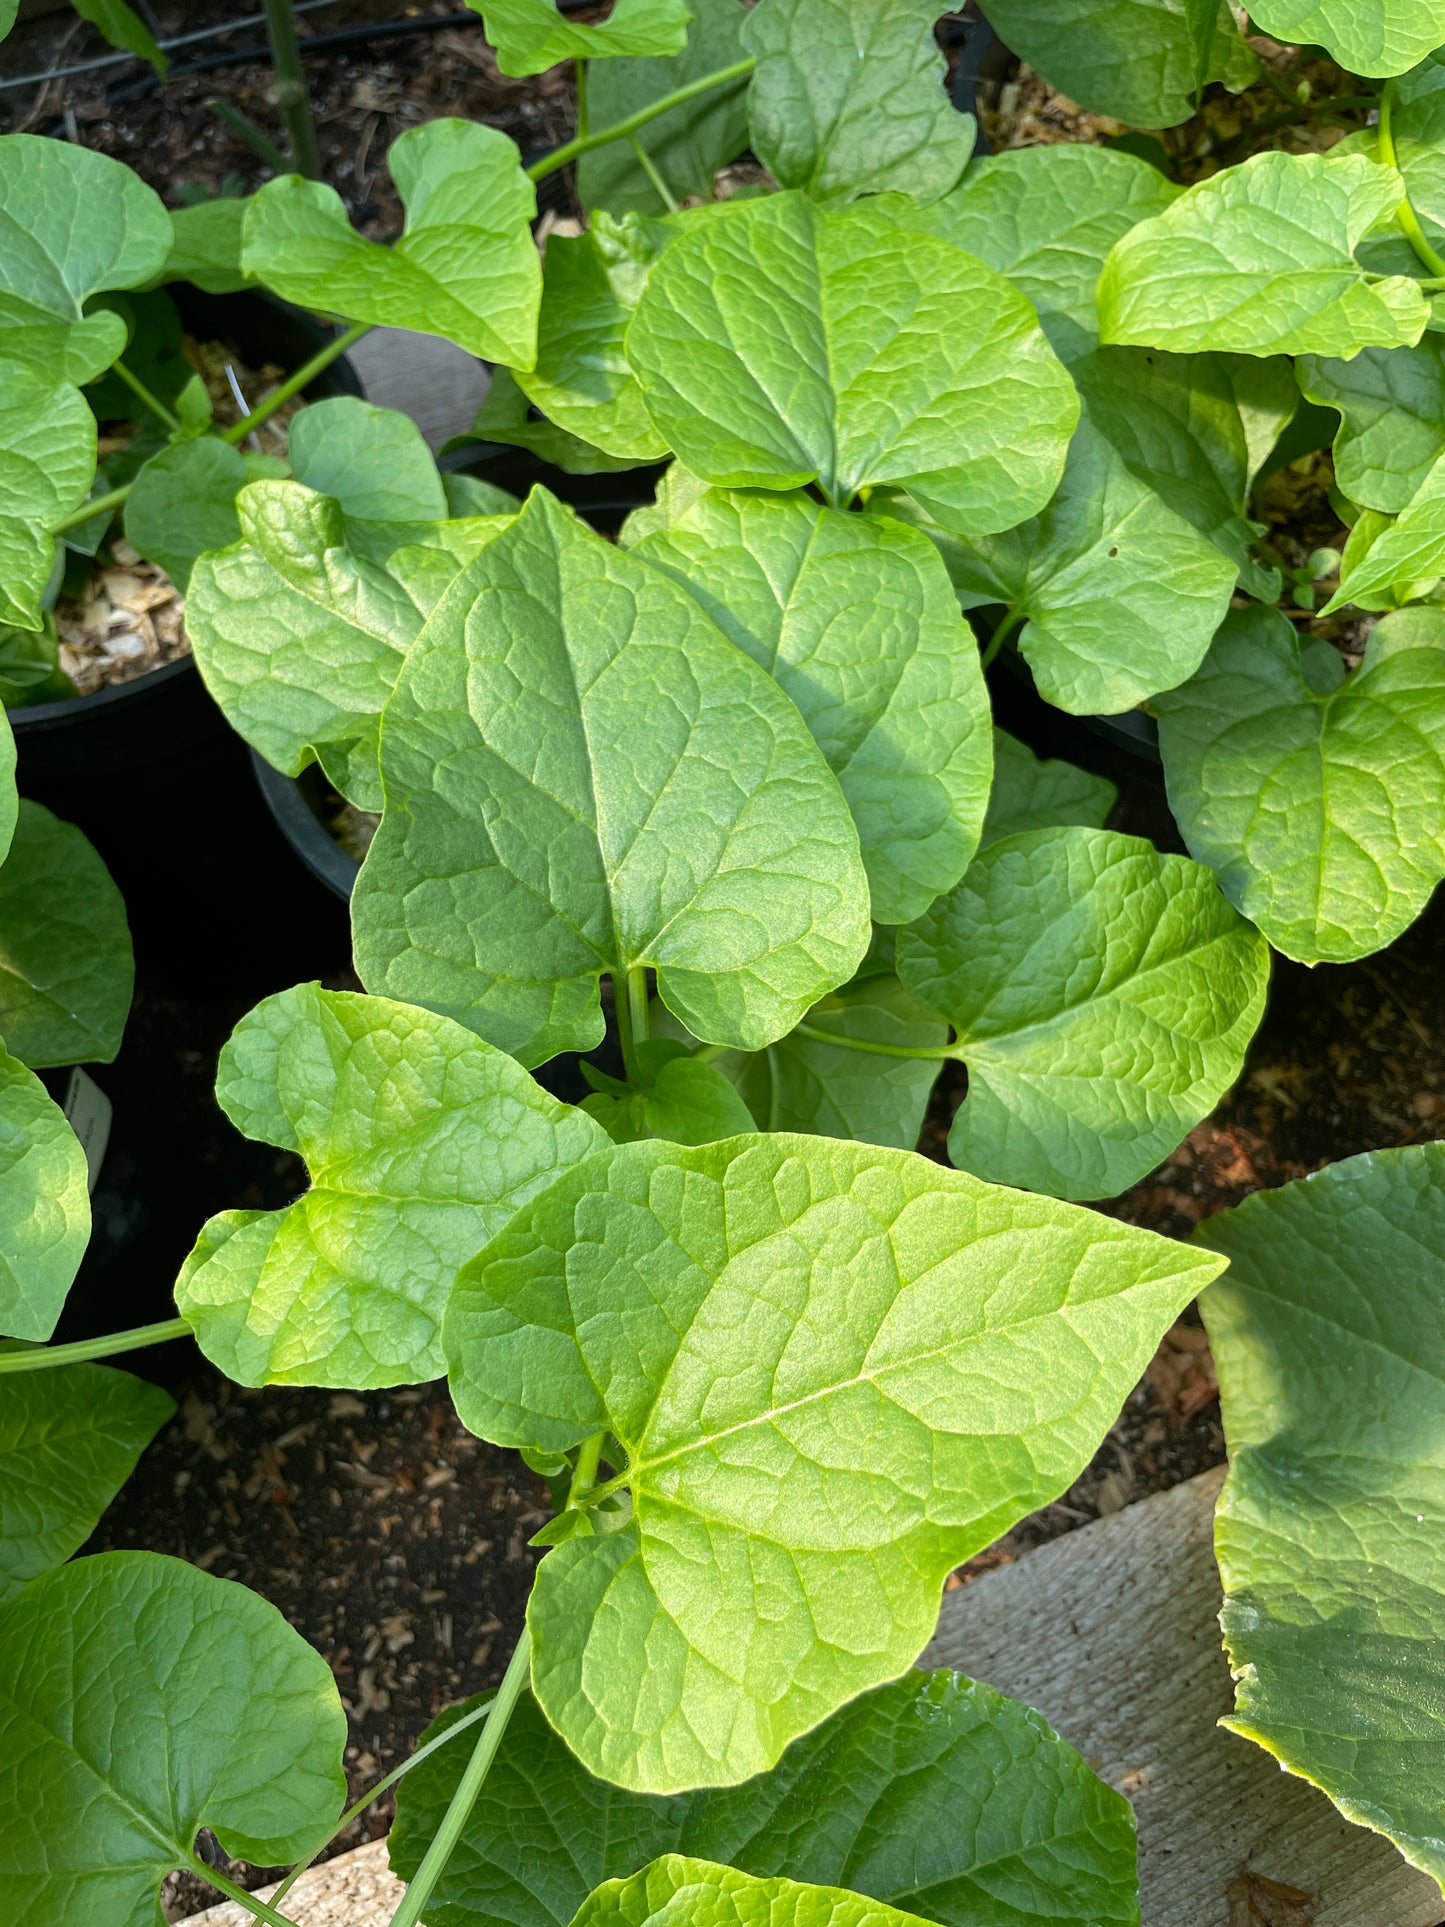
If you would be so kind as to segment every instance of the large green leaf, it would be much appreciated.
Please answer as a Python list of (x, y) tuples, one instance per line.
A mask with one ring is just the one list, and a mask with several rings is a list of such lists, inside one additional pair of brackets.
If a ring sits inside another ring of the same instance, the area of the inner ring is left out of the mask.
[(17, 365), (0, 362), (0, 624), (36, 632), (43, 627), (42, 602), (55, 566), (56, 543), (50, 529), (84, 501), (95, 473), (97, 438), (95, 417), (79, 389), (67, 381), (49, 385)]
[(1298, 383), (1310, 401), (1339, 409), (1343, 418), (1334, 445), (1335, 479), (1345, 496), (1365, 507), (1395, 515), (1405, 508), (1445, 448), (1445, 338), (1428, 332), (1415, 347), (1364, 350), (1348, 361), (1305, 355), (1297, 364)]
[(993, 731), (994, 777), (982, 838), (985, 845), (1025, 831), (1075, 825), (1101, 829), (1118, 797), (1113, 783), (1060, 759), (1040, 760), (1024, 745), (1000, 729)]
[(520, 78), (539, 73), (567, 59), (587, 60), (625, 56), (667, 56), (679, 53), (684, 46), (690, 14), (686, 0), (615, 0), (609, 17), (598, 25), (573, 21), (559, 11), (552, 0), (465, 0), (481, 16), (502, 73)]
[(1400, 176), (1363, 157), (1266, 152), (1196, 184), (1162, 214), (1140, 224), (1114, 244), (1097, 288), (1102, 341), (1189, 353), (1216, 349), (1262, 356), (1293, 352), (1348, 358), (1362, 348), (1413, 345), (1425, 329), (1429, 308), (1417, 282), (1399, 274), (1368, 282), (1354, 254), (1366, 235), (1393, 215), (1403, 197)]
[(119, 1048), (132, 997), (134, 962), (124, 903), (100, 856), (80, 831), (33, 802), (22, 800), (10, 852), (0, 868), (0, 1034), (12, 1055), (33, 1068), (113, 1059)]
[(978, 844), (992, 771), (989, 701), (977, 658), (937, 551), (925, 536), (890, 519), (843, 514), (802, 495), (776, 496), (707, 490), (660, 531), (638, 542), (632, 551), (686, 587), (725, 635), (768, 671), (795, 703), (839, 781), (857, 827), (877, 922), (909, 921), (961, 877)]
[(1445, 42), (1445, 4), (1440, 0), (1259, 0), (1249, 8), (1253, 27), (1282, 41), (1322, 45), (1350, 72), (1376, 78), (1403, 74)]
[[(809, 1009), (805, 1031), (795, 1030), (760, 1053), (726, 1052), (716, 1060), (717, 1068), (737, 1086), (759, 1130), (800, 1132), (909, 1150), (915, 1149), (947, 1041), (947, 1025), (911, 997), (890, 972), (862, 976)], [(911, 1050), (936, 1051), (937, 1055), (918, 1059), (832, 1044), (817, 1032)]]
[(512, 1060), (447, 1018), (390, 1001), (304, 985), (264, 1000), (238, 1025), (220, 1058), (216, 1096), (244, 1135), (303, 1155), (312, 1181), (300, 1199), (282, 1211), (228, 1211), (208, 1220), (177, 1281), (176, 1300), (206, 1354), (237, 1382), (372, 1387), (433, 1379), (444, 1369), (439, 1339), (442, 1312), (457, 1269), (536, 1192), (607, 1140), (589, 1117), (551, 1098)]
[(109, 366), (126, 345), (126, 327), (120, 316), (105, 309), (86, 315), (86, 302), (102, 290), (138, 287), (161, 270), (171, 243), (171, 222), (157, 194), (121, 162), (74, 143), (24, 134), (0, 137), (0, 362), (7, 391), (20, 367), (48, 385), (86, 382)]
[(1031, 301), (1056, 352), (1068, 360), (1096, 344), (1098, 327), (1094, 289), (1113, 243), (1141, 221), (1164, 211), (1182, 192), (1159, 169), (1125, 151), (1090, 145), (1058, 144), (1012, 150), (988, 156), (971, 166), (958, 188), (930, 207), (905, 216), (909, 221), (968, 251), (1008, 278)]
[(82, 1545), (134, 1467), (142, 1451), (176, 1408), (164, 1391), (126, 1373), (89, 1363), (40, 1372), (7, 1376), (0, 1391), (0, 1603), (8, 1599), (25, 1584), (61, 1564)]
[(1141, 127), (1170, 127), (1191, 117), (1204, 82), (1220, 78), (1237, 91), (1258, 73), (1258, 62), (1243, 42), (1231, 8), (1211, 0), (1115, 0), (1101, 7), (1094, 0), (987, 0), (987, 16), (1009, 47), (1085, 108)]
[(1359, 667), (1347, 677), (1336, 650), (1322, 641), (1304, 645), (1279, 612), (1254, 609), (1230, 614), (1198, 675), (1156, 703), (1170, 804), (1192, 853), (1215, 870), (1226, 896), (1285, 954), (1305, 962), (1347, 962), (1385, 947), (1417, 917), (1445, 872), (1445, 822), (1438, 804), (1445, 779), (1445, 610), (1409, 610), (1377, 625)]
[(530, 367), (535, 347), (542, 270), (529, 225), (535, 213), (535, 191), (512, 140), (493, 127), (443, 117), (401, 134), (389, 151), (388, 164), (408, 216), (402, 237), (390, 247), (365, 240), (352, 229), (339, 196), (329, 187), (294, 174), (276, 177), (253, 198), (246, 217), (242, 267), (286, 299), (362, 321), (442, 336), (480, 356)]
[[(681, 87), (737, 63), (744, 54), (739, 31), (748, 14), (739, 0), (686, 0), (693, 17), (684, 51), (670, 57), (601, 60), (587, 72), (590, 125), (600, 128), (613, 125)], [(711, 198), (717, 171), (744, 150), (748, 139), (748, 81), (741, 78), (654, 118), (636, 137), (675, 201)], [(585, 208), (660, 215), (668, 206), (629, 141), (614, 141), (580, 156), (576, 173), (578, 195)]]
[(533, 1686), (546, 1716), (591, 1772), (639, 1791), (732, 1784), (773, 1764), (789, 1742), (865, 1689), (900, 1674), (932, 1634), (944, 1575), (1078, 1475), (1171, 1318), (1209, 1278), (1198, 1253), (1090, 1212), (994, 1188), (910, 1153), (781, 1134), (691, 1149), (657, 1142), (618, 1146), (565, 1174), (460, 1274), (443, 1326), (454, 1398), (468, 1428), (495, 1442), (561, 1451), (602, 1430), (615, 1439), (632, 1506), (554, 1549), (541, 1564), (529, 1605)]
[(1351, 605), (1370, 610), (1385, 609), (1412, 598), (1445, 572), (1445, 456), (1431, 466), (1397, 519), (1364, 544), (1357, 555), (1354, 542), (1348, 544), (1340, 573), (1340, 586), (1322, 613), (1328, 614)]
[(993, 1180), (1075, 1199), (1113, 1196), (1143, 1177), (1207, 1115), (1239, 1073), (1247, 1045), (1262, 1016), (1269, 973), (1269, 947), (1220, 895), (1208, 870), (1187, 858), (1161, 854), (1141, 839), (1077, 827), (1017, 834), (985, 849), (958, 889), (898, 936), (897, 965), (904, 987), (955, 1026), (953, 1054), (969, 1066), (968, 1095), (949, 1132), (949, 1152), (956, 1165)]
[(801, 1884), (784, 1878), (759, 1879), (704, 1860), (668, 1854), (626, 1881), (608, 1882), (587, 1898), (577, 1917), (577, 1927), (698, 1927), (705, 1921), (712, 1927), (911, 1927), (916, 1917), (841, 1889)]
[(527, 1064), (601, 1040), (598, 976), (655, 967), (662, 1000), (704, 1041), (757, 1049), (785, 1033), (817, 998), (852, 974), (868, 943), (868, 889), (847, 804), (797, 711), (767, 675), (723, 637), (693, 599), (662, 573), (593, 535), (540, 488), (517, 520), (455, 580), (408, 657), (386, 715), (380, 756), (388, 808), (352, 894), (357, 967), (367, 987), (455, 1015)]
[(137, 552), (164, 569), (180, 589), (187, 589), (196, 560), (207, 551), (224, 549), (242, 535), (236, 497), (249, 480), (257, 479), (275, 466), (268, 457), (247, 456), (215, 436), (205, 435), (169, 445), (147, 460), (134, 479), (124, 510), (125, 533)]
[(976, 130), (972, 117), (957, 113), (944, 89), (944, 63), (933, 29), (941, 9), (936, 0), (759, 0), (742, 32), (743, 44), (758, 59), (748, 104), (753, 150), (781, 187), (802, 189), (820, 200), (898, 189), (925, 203), (949, 192), (972, 156)]
[[(1017, 642), (1045, 699), (1074, 714), (1118, 713), (1186, 679), (1200, 663), (1226, 610), (1237, 578), (1237, 566), (1135, 475), (1112, 444), (1085, 419), (1074, 434), (1062, 483), (1043, 513), (1003, 534), (967, 540), (930, 527), (964, 608), (1000, 602), (1024, 623)], [(884, 501), (885, 512), (910, 515), (907, 501)]]
[(1218, 1369), (1231, 1467), (1216, 1515), (1216, 1548), (1226, 1596), (1221, 1621), (1236, 1683), (1236, 1712), (1226, 1724), (1276, 1755), (1284, 1767), (1323, 1788), (1349, 1819), (1388, 1836), (1409, 1861), (1445, 1885), (1445, 1798), (1438, 1770), (1445, 1730), (1445, 1485), (1438, 1445), (1445, 1419), (1445, 1365), (1440, 1308), (1445, 1289), (1445, 1146), (1434, 1143), (1358, 1156), (1215, 1216), (1197, 1235), (1231, 1260), (1229, 1274), (1202, 1302)]
[(295, 481), (338, 501), (348, 522), (358, 521), (371, 524), (428, 523), (445, 519), (449, 512), (442, 477), (417, 424), (396, 410), (374, 406), (352, 396), (340, 396), (313, 403), (295, 417), (288, 432), (288, 453)]
[[(377, 759), (379, 720), (405, 656), (439, 590), (432, 568), (418, 576), (405, 569), (408, 551), (397, 552), (385, 568), (348, 546), (348, 525), (338, 502), (293, 482), (252, 483), (236, 499), (243, 538), (230, 548), (200, 557), (190, 580), (186, 621), (203, 678), (234, 727), (275, 766), (293, 775), (316, 759), (339, 790), (362, 808), (382, 808)], [(451, 524), (466, 535), (466, 549), (491, 539), (507, 524), (498, 517)], [(456, 573), (463, 558), (454, 555), (442, 570), (442, 582)], [(438, 542), (448, 524), (434, 525)]]
[(76, 1561), (34, 1581), (0, 1610), (0, 1907), (11, 1920), (76, 1927), (155, 1927), (160, 1882), (171, 1869), (189, 1864), (199, 1828), (212, 1827), (227, 1852), (262, 1866), (288, 1863), (314, 1846), (313, 1835), (336, 1818), (347, 1789), (341, 1762), (347, 1724), (329, 1668), (272, 1605), (244, 1587), (156, 1553), (116, 1552)]
[(1279, 594), (1279, 574), (1265, 570), (1250, 556), (1250, 545), (1260, 528), (1248, 516), (1248, 495), (1256, 473), (1299, 405), (1292, 363), (1285, 357), (1262, 359), (1220, 354), (1179, 356), (1156, 349), (1107, 347), (1080, 358), (1071, 367), (1090, 420), (1107, 438), (1134, 476), (1236, 563), (1246, 590), (1272, 602)]
[(860, 488), (886, 482), (904, 484), (946, 524), (980, 534), (1010, 527), (1042, 507), (1058, 481), (1078, 405), (1072, 384), (1046, 341), (1031, 307), (1003, 278), (943, 240), (904, 229), (882, 205), (826, 210), (798, 192), (743, 205), (679, 240), (655, 267), (628, 335), (628, 355), (660, 432), (690, 471), (716, 484), (788, 489), (816, 480), (833, 505), (844, 508)]
[[(1021, 1921), (1049, 1921), (1055, 1927), (1138, 1927), (1133, 1813), (1032, 1710), (954, 1672), (914, 1673), (862, 1696), (789, 1748), (773, 1771), (734, 1790), (661, 1797), (626, 1792), (588, 1774), (543, 1718), (529, 1694), (519, 1704), (482, 1794), (427, 1908), (433, 1927), (566, 1927), (593, 1887), (629, 1875), (663, 1852), (681, 1852), (725, 1863), (756, 1876), (779, 1876), (844, 1887), (953, 1927), (1017, 1927)], [(390, 1847), (393, 1868), (410, 1879), (440, 1821), (472, 1749), (462, 1736), (408, 1773), (399, 1791)]]
[(0, 1046), (0, 1335), (43, 1343), (53, 1331), (88, 1241), (91, 1221), (85, 1155), (73, 1131), (36, 1076)]

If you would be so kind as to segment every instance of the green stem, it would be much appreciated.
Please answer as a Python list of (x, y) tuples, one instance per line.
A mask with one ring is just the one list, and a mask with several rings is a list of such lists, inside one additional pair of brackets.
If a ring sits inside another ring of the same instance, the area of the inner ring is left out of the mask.
[(1023, 622), (1024, 617), (1021, 611), (1010, 610), (995, 628), (982, 654), (981, 667), (988, 668), (998, 655), (1004, 644)]
[(287, 1916), (277, 1911), (273, 1905), (248, 1892), (192, 1853), (189, 1858), (193, 1870), (209, 1885), (228, 1896), (270, 1927), (297, 1927), (296, 1923)]
[(586, 139), (589, 131), (587, 61), (580, 57), (574, 60), (574, 68), (577, 104), (577, 138)]
[(180, 425), (179, 418), (155, 396), (152, 392), (120, 359), (113, 364), (114, 371), (144, 405), (171, 431), (179, 430)]
[(50, 532), (57, 535), (88, 522), (94, 517), (102, 513), (108, 514), (125, 503), (131, 487), (127, 484), (88, 500), (78, 508), (52, 526)]
[(655, 191), (670, 213), (678, 212), (678, 204), (662, 174), (636, 135), (629, 137), (629, 143)]
[(372, 323), (354, 323), (328, 343), (259, 402), (250, 414), (223, 431), (221, 438), (234, 446), (309, 384), (327, 367), (371, 330)]
[(690, 1053), (694, 1060), (704, 1064), (710, 1064), (714, 1062), (726, 1053), (730, 1047), (717, 1044), (700, 1044)]
[(626, 979), (626, 995), (633, 1038), (637, 1045), (650, 1039), (650, 1014), (646, 968), (642, 967), (629, 970)]
[(704, 76), (657, 99), (621, 121), (599, 131), (575, 138), (533, 164), (527, 171), (532, 180), (540, 180), (561, 169), (584, 153), (617, 140), (626, 139), (656, 118), (702, 94), (750, 75), (757, 62), (751, 57)]
[(371, 1805), (422, 1761), (488, 1716), (496, 1698), (493, 1694), (487, 1701), (453, 1723), (444, 1731), (418, 1748), (345, 1811), (339, 1820), (324, 1833), (315, 1837), (315, 1842), (277, 1887), (272, 1899), (272, 1906), (279, 1905), (315, 1858), (332, 1839), (338, 1836)]
[(278, 174), (286, 174), (292, 171), (289, 157), (270, 140), (256, 124), (230, 102), (216, 96), (206, 103), (209, 110), (230, 127)]
[(937, 1061), (950, 1060), (961, 1061), (962, 1053), (956, 1045), (936, 1047), (911, 1047), (875, 1042), (810, 1025), (805, 1022), (795, 1026), (795, 1034), (823, 1044), (869, 1053), (901, 1058)]
[(290, 0), (263, 0), (273, 68), (276, 79), (276, 98), (286, 125), (291, 154), (286, 171), (297, 172), (312, 180), (320, 180), (321, 170), (317, 137)]
[(45, 1346), (13, 1351), (0, 1351), (0, 1374), (50, 1369), (131, 1351), (191, 1336), (193, 1330), (186, 1319), (180, 1317), (96, 1338), (55, 1346)]
[[(1445, 277), (1445, 260), (1428, 241), (1407, 193), (1396, 214), (1396, 220), (1417, 257), (1433, 277)], [(1403, 186), (1403, 173), (1399, 166), (1392, 130), (1392, 118), (1397, 89), (1396, 79), (1386, 81), (1380, 100), (1378, 130), (1378, 151), (1381, 162), (1401, 174)]]
[(569, 1488), (568, 1505), (575, 1505), (595, 1486), (598, 1467), (605, 1434), (600, 1432), (589, 1437), (579, 1449)]

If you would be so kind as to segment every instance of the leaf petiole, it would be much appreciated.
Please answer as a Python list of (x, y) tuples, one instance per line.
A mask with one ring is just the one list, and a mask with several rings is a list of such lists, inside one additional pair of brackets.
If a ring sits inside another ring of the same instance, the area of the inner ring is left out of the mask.
[(252, 411), (222, 433), (221, 439), (233, 445), (238, 443), (305, 387), (368, 332), (373, 324), (359, 322), (351, 325), (325, 345), (260, 401)]
[[(1433, 248), (1426, 236), (1406, 190), (1395, 217), (1397, 222), (1417, 257), (1433, 277), (1445, 278), (1445, 258)], [(1377, 133), (1379, 157), (1382, 163), (1400, 174), (1403, 186), (1403, 173), (1399, 166), (1392, 130), (1393, 109), (1397, 92), (1397, 81), (1392, 78), (1386, 82), (1380, 98)]]
[(637, 136), (629, 136), (629, 143), (654, 189), (670, 213), (678, 212), (678, 204), (663, 176)]
[(911, 1059), (941, 1061), (948, 1060), (963, 1061), (963, 1051), (956, 1045), (941, 1046), (936, 1048), (893, 1045), (852, 1037), (802, 1022), (796, 1026), (796, 1034), (820, 1043), (872, 1054)]
[(189, 1856), (192, 1870), (209, 1885), (226, 1895), (270, 1927), (298, 1927), (291, 1918), (277, 1911), (274, 1906), (244, 1889), (194, 1854)]
[(126, 484), (111, 490), (101, 496), (89, 498), (76, 509), (51, 526), (50, 533), (58, 535), (72, 528), (79, 527), (101, 513), (108, 513), (123, 505), (130, 492), (130, 485)]
[(595, 133), (580, 134), (530, 166), (526, 172), (536, 182), (561, 169), (586, 152), (618, 140), (626, 139), (659, 116), (699, 95), (748, 76), (755, 69), (756, 59), (749, 57), (730, 66), (701, 77), (659, 98), (620, 121)]
[(0, 1351), (0, 1374), (50, 1369), (136, 1350), (192, 1335), (192, 1327), (186, 1319), (179, 1317), (146, 1326), (57, 1346), (43, 1346), (13, 1351)]
[(168, 429), (174, 431), (180, 428), (179, 418), (153, 394), (151, 390), (126, 366), (123, 360), (118, 360), (112, 364), (114, 371), (139, 399)]
[(987, 669), (999, 654), (1004, 644), (1023, 623), (1024, 617), (1021, 611), (1010, 610), (996, 626), (983, 651), (981, 658), (981, 667)]

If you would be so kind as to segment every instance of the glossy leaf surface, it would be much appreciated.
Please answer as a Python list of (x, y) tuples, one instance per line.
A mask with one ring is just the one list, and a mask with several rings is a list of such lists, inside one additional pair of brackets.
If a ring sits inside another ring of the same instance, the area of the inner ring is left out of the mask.
[(684, 46), (690, 12), (685, 0), (616, 0), (608, 17), (598, 24), (580, 22), (559, 11), (553, 0), (466, 0), (482, 17), (487, 37), (496, 51), (498, 66), (503, 74), (520, 77), (531, 76), (568, 59), (588, 60), (624, 56), (665, 56), (677, 54)]
[(1340, 490), (1357, 504), (1393, 515), (1404, 510), (1445, 448), (1445, 338), (1428, 332), (1415, 347), (1365, 350), (1348, 362), (1306, 355), (1297, 365), (1300, 386), (1309, 400), (1340, 409), (1343, 420), (1334, 444), (1335, 477)]
[(51, 1336), (85, 1249), (91, 1224), (85, 1155), (72, 1129), (34, 1074), (0, 1046), (0, 1335), (42, 1343)]
[(43, 628), (42, 602), (54, 568), (57, 544), (49, 530), (84, 501), (95, 472), (97, 443), (95, 419), (82, 393), (68, 381), (50, 385), (18, 366), (0, 361), (0, 624), (34, 632)]
[(1251, 7), (1251, 18), (1257, 30), (1287, 42), (1323, 45), (1348, 71), (1365, 76), (1382, 77), (1404, 74), (1445, 42), (1445, 4), (1440, 0), (1265, 0)]
[[(1325, 606), (1324, 614), (1351, 605), (1370, 610), (1386, 609), (1425, 593), (1445, 569), (1445, 460), (1437, 458), (1398, 517), (1357, 548), (1355, 542), (1347, 544), (1340, 572), (1340, 588)], [(1362, 517), (1356, 528), (1362, 535), (1367, 525)]]
[(535, 1690), (546, 1716), (590, 1771), (641, 1792), (735, 1783), (775, 1763), (787, 1743), (867, 1688), (900, 1674), (932, 1634), (944, 1574), (1076, 1476), (1168, 1323), (1211, 1274), (1187, 1249), (1089, 1212), (993, 1188), (908, 1153), (781, 1134), (691, 1149), (654, 1142), (616, 1147), (562, 1177), (460, 1274), (443, 1334), (456, 1406), (469, 1428), (494, 1441), (561, 1451), (604, 1429), (620, 1442), (632, 1508), (598, 1536), (574, 1536), (543, 1560), (529, 1606)]

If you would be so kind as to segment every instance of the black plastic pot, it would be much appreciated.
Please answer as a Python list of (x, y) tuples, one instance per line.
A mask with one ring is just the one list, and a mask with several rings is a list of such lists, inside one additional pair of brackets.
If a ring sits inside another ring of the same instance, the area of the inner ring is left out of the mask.
[[(129, 682), (80, 697), (12, 710), (19, 792), (80, 827), (101, 853), (124, 896), (136, 947), (139, 980), (155, 990), (182, 989), (196, 982), (253, 995), (346, 964), (345, 918), (313, 887), (255, 793), (247, 753), (208, 694), (189, 656)], [(265, 361), (300, 367), (333, 333), (296, 309), (259, 293), (212, 297), (182, 285), (171, 290), (187, 329), (201, 338), (227, 341), (252, 366)], [(362, 392), (355, 372), (343, 356), (306, 390), (313, 397)]]

